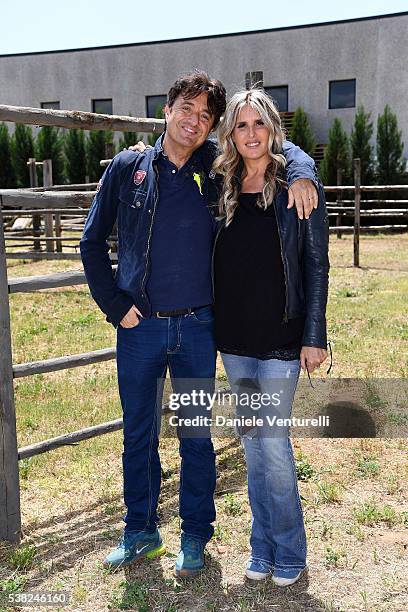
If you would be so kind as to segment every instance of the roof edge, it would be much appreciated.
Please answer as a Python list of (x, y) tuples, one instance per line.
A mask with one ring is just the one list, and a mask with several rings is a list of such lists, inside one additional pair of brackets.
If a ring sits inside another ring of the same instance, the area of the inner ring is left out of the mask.
[(175, 39), (164, 39), (160, 40), (129, 43), (88, 47), (61, 49), (42, 51), (0, 54), (0, 58), (9, 57), (15, 57), (67, 53), (82, 52), (109, 49), (145, 46), (162, 44), (186, 42), (200, 40), (226, 38), (238, 36), (261, 34), (273, 32), (303, 29), (316, 27), (336, 25), (340, 24), (391, 18), (408, 15), (408, 11), (380, 15), (347, 19), (316, 23), (265, 29), (208, 35), (203, 35), (192, 37), (186, 37)]

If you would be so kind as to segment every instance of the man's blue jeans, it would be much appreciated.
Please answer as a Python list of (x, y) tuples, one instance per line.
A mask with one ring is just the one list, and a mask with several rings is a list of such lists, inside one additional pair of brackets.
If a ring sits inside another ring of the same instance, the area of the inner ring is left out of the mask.
[[(271, 569), (299, 571), (306, 566), (306, 540), (302, 509), (298, 491), (296, 471), (292, 449), (287, 428), (273, 430), (265, 426), (259, 431), (253, 429), (244, 434), (241, 439), (244, 447), (248, 473), (248, 494), (253, 517), (252, 531), (250, 541), (253, 559), (261, 560)], [(269, 395), (284, 388), (277, 411), (270, 410), (268, 414), (277, 413), (279, 417), (289, 418), (300, 370), (299, 361), (265, 360), (228, 354), (221, 354), (232, 391), (242, 395), (242, 388), (255, 389)]]
[[(173, 391), (177, 393), (181, 385), (182, 391), (186, 393), (186, 379), (208, 379), (213, 380), (215, 375), (216, 350), (214, 340), (212, 307), (208, 306), (191, 315), (163, 318), (153, 317), (141, 320), (138, 326), (127, 330), (119, 326), (117, 332), (117, 365), (119, 389), (123, 412), (124, 436), (123, 468), (124, 480), (124, 499), (127, 509), (125, 529), (135, 531), (143, 530), (154, 531), (158, 521), (157, 509), (161, 480), (161, 467), (158, 449), (158, 435), (160, 428), (161, 394), (158, 390), (158, 381), (164, 380), (168, 366), (171, 375)], [(182, 531), (207, 542), (213, 534), (212, 523), (215, 519), (214, 493), (216, 480), (214, 448), (209, 436), (200, 438), (180, 438), (181, 467), (179, 499)]]

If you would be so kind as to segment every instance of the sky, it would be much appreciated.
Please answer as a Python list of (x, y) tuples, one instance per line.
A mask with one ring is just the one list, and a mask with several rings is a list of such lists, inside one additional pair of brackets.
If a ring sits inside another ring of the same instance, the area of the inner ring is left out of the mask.
[(319, 0), (294, 0), (278, 3), (271, 0), (204, 0), (197, 2), (190, 0), (87, 0), (71, 0), (59, 3), (54, 0), (44, 0), (37, 2), (30, 0), (0, 0), (0, 12), (2, 24), (0, 40), (0, 54), (8, 54), (131, 43), (246, 31), (307, 24), (408, 11), (408, 0), (356, 0), (327, 1)]

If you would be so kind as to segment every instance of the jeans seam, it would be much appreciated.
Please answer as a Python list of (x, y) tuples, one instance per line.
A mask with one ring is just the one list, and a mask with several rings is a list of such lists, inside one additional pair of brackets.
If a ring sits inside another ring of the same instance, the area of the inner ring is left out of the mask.
[[(289, 434), (287, 438), (292, 469), (295, 485), (296, 495), (298, 507), (301, 516), (303, 517), (303, 511), (300, 498), (298, 486), (298, 482), (294, 457), (293, 450), (290, 439)], [(300, 363), (299, 366), (296, 382), (293, 393), (292, 400), (292, 408), (300, 374)], [(302, 552), (307, 552), (307, 545), (305, 535), (300, 543)], [(303, 534), (305, 533), (304, 526), (304, 521), (303, 524)]]
[[(183, 472), (181, 464), (180, 467), (180, 479), (179, 500), (179, 529), (181, 528), (181, 524), (180, 509), (182, 492), (183, 482)], [(170, 361), (169, 360), (168, 364), (171, 380), (173, 380), (173, 375)], [(181, 445), (181, 441), (179, 438), (179, 445)]]
[[(152, 497), (151, 474), (151, 455), (153, 443), (153, 439), (154, 431), (157, 420), (157, 402), (155, 402), (155, 406), (153, 418), (152, 426), (150, 434), (150, 439), (148, 459), (148, 486), (149, 492), (148, 507), (148, 511), (145, 528), (148, 527), (152, 512)], [(165, 370), (164, 368), (163, 373), (164, 375)]]
[(259, 561), (269, 566), (274, 567), (274, 562), (271, 561), (258, 556), (254, 555), (251, 554), (250, 559), (249, 557), (248, 561)]
[(302, 565), (298, 564), (286, 564), (284, 565), (280, 564), (276, 564), (274, 567), (275, 570), (296, 569), (300, 570), (299, 571), (305, 568), (306, 568), (306, 564)]

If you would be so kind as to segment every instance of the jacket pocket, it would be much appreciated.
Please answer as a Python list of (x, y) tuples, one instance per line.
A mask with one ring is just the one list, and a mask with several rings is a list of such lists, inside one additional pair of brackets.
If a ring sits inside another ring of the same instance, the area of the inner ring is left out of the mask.
[(121, 226), (126, 233), (134, 235), (139, 223), (143, 208), (145, 204), (147, 195), (146, 192), (138, 190), (134, 190), (121, 193), (119, 195), (122, 221)]

